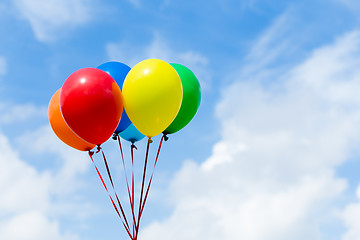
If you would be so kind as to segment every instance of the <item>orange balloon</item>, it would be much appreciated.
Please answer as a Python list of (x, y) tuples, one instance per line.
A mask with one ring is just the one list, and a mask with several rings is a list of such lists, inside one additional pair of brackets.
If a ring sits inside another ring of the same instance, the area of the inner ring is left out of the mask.
[(83, 151), (87, 151), (93, 149), (96, 145), (90, 143), (84, 140), (78, 136), (69, 128), (64, 119), (61, 113), (59, 103), (60, 89), (58, 89), (51, 99), (49, 104), (48, 111), (48, 116), (50, 124), (54, 132), (58, 138), (68, 145), (76, 149)]

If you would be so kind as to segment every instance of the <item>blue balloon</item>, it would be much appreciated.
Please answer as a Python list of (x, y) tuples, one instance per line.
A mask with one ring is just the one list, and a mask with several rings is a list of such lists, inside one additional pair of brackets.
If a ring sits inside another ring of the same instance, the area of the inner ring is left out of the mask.
[(146, 136), (139, 131), (137, 129), (133, 124), (130, 124), (125, 130), (119, 133), (119, 136), (124, 139), (133, 143), (134, 143), (144, 138)]
[[(111, 62), (107, 62), (97, 67), (99, 69), (106, 72), (107, 73), (116, 81), (122, 91), (122, 89), (123, 83), (127, 75), (131, 68), (125, 64), (118, 62), (113, 61)], [(125, 111), (125, 109), (123, 109), (123, 111), (120, 122), (115, 131), (115, 133), (119, 133), (125, 130), (131, 123), (131, 122), (127, 115)]]

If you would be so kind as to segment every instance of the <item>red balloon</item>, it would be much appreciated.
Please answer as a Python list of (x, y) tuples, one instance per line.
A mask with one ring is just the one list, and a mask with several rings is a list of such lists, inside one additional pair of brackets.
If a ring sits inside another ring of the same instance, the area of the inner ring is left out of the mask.
[(114, 79), (108, 74), (101, 70), (94, 68), (84, 68), (75, 72), (68, 77), (64, 83), (60, 93), (60, 108), (64, 119), (68, 126), (81, 138), (90, 143), (99, 145), (108, 140), (112, 135), (119, 123), (122, 114), (123, 106), (123, 101), (121, 91)]

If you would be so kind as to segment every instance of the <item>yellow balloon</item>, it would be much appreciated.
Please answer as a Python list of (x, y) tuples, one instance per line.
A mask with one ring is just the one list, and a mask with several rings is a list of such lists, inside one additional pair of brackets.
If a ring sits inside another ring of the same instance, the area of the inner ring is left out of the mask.
[(123, 93), (125, 111), (136, 128), (143, 134), (149, 137), (152, 137), (157, 135), (164, 131), (172, 122), (175, 118), (180, 108), (183, 96), (181, 79), (174, 68), (166, 62), (158, 59), (147, 59), (135, 65), (128, 73), (124, 81), (122, 93)]

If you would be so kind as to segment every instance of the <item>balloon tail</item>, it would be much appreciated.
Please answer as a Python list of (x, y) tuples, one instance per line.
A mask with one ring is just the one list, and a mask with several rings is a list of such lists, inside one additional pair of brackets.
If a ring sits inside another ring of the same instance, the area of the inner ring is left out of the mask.
[[(124, 213), (123, 214), (125, 221), (124, 223), (124, 221), (109, 191), (102, 176), (99, 171), (93, 159), (94, 152), (92, 151), (88, 151), (89, 156), (93, 164), (100, 179), (106, 191), (107, 192), (113, 206), (116, 212), (123, 224), (127, 232), (131, 239), (133, 239), (133, 237), (130, 232), (130, 230), (128, 224), (125, 224), (125, 222), (127, 223)], [(98, 152), (100, 147), (101, 150), (100, 146), (98, 146), (98, 147)], [(103, 153), (103, 155), (105, 159), (105, 155)], [(120, 207), (122, 210), (121, 204)], [(120, 200), (118, 203), (120, 204)], [(112, 183), (112, 180), (111, 181)]]
[(98, 153), (102, 150), (101, 149), (100, 145), (97, 145), (97, 151), (94, 153)]

